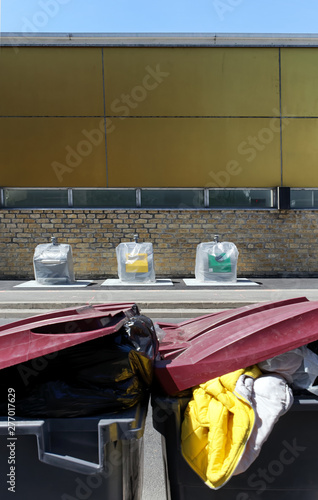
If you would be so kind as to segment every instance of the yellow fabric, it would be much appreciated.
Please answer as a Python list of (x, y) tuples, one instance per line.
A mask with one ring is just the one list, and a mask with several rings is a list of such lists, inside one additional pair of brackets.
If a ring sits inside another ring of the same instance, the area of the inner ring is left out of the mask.
[(126, 255), (126, 272), (129, 273), (135, 273), (148, 272), (148, 258), (147, 253), (141, 253), (137, 255), (127, 254)]
[(181, 438), (182, 444), (182, 453), (187, 462), (206, 483), (210, 487), (216, 489), (221, 487), (230, 479), (242, 456), (247, 442), (253, 429), (255, 418), (254, 411), (249, 402), (234, 392), (237, 381), (242, 374), (256, 378), (262, 374), (258, 368), (254, 366), (247, 369), (242, 369), (211, 380), (193, 389), (193, 396), (186, 409), (182, 426)]

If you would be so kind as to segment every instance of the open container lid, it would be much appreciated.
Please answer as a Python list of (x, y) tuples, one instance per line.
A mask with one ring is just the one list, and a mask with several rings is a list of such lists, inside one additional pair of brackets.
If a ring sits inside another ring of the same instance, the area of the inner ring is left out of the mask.
[(318, 301), (311, 302), (305, 297), (252, 305), (208, 315), (190, 320), (179, 324), (158, 324), (166, 333), (159, 349), (162, 359), (155, 362), (155, 376), (166, 393), (172, 396), (176, 393), (238, 369), (244, 368), (314, 341), (318, 339)]
[(115, 303), (107, 304), (70, 308), (28, 318), (0, 327), (0, 369), (15, 365), (66, 348), (117, 332), (129, 318), (139, 313), (138, 307), (133, 303)]

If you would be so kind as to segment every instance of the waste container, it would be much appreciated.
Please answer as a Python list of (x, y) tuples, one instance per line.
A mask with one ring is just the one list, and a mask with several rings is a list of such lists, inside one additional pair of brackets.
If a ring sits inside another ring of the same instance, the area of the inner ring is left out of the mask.
[[(287, 377), (289, 366), (284, 366), (278, 371), (267, 369), (277, 381), (283, 381), (284, 396), (275, 389), (260, 394), (267, 399), (259, 403), (254, 399), (253, 408), (258, 420), (236, 419), (235, 398), (240, 399), (242, 393), (235, 382), (231, 393), (223, 391), (219, 377), (258, 364), (270, 367), (270, 359), (280, 357), (302, 346), (308, 345), (312, 353), (318, 353), (318, 302), (311, 302), (302, 297), (282, 301), (257, 304), (188, 320), (179, 324), (157, 324), (163, 331), (161, 344), (159, 348), (160, 358), (155, 364), (155, 376), (158, 386), (152, 397), (154, 428), (161, 433), (167, 495), (167, 499), (188, 500), (198, 498), (205, 500), (215, 498), (222, 500), (294, 500), (298, 499), (313, 500), (318, 498), (318, 478), (316, 473), (318, 454), (318, 435), (316, 428), (318, 417), (318, 397), (308, 391), (298, 392), (305, 387), (302, 383), (295, 388), (293, 405), (291, 396), (289, 405), (284, 395), (292, 392), (285, 378), (278, 376), (285, 371)], [(187, 405), (192, 397), (192, 388), (201, 384), (205, 387), (210, 379), (216, 379), (217, 384), (206, 387), (199, 404), (191, 407), (196, 414), (192, 420), (186, 419), (186, 425), (182, 426)], [(216, 485), (215, 489), (209, 488), (198, 474), (203, 470), (208, 470), (208, 466), (223, 474), (225, 481)], [(235, 459), (242, 457), (241, 450), (253, 458), (243, 473), (235, 476), (236, 465), (231, 469), (233, 462), (230, 453), (238, 443), (242, 448), (237, 447)], [(251, 428), (256, 434), (264, 427), (268, 426), (273, 415), (275, 424), (262, 443), (261, 448), (255, 442), (243, 441)], [(190, 435), (193, 455), (189, 458), (194, 470), (183, 457), (181, 446), (181, 434), (183, 430), (188, 447)], [(298, 364), (289, 372), (296, 375), (295, 379), (306, 371), (305, 365)], [(210, 393), (213, 397), (217, 393), (213, 407), (208, 404)], [(262, 404), (266, 408), (267, 416), (263, 426)], [(255, 383), (250, 385), (254, 397), (257, 392)], [(317, 377), (318, 361), (311, 373)], [(243, 396), (242, 406), (251, 401)], [(284, 410), (276, 413), (275, 404)], [(268, 394), (272, 399), (274, 406), (268, 403)], [(265, 380), (260, 371), (259, 380)], [(235, 431), (243, 429), (244, 435)], [(213, 436), (218, 436), (215, 444)]]
[(238, 251), (234, 243), (230, 242), (219, 242), (219, 236), (215, 235), (213, 242), (205, 242), (198, 244), (196, 252), (195, 273), (195, 277), (197, 281), (207, 282), (211, 281), (220, 282), (237, 282), (237, 269)]
[(68, 284), (76, 281), (73, 268), (72, 249), (70, 245), (66, 244), (58, 244), (56, 237), (51, 237), (52, 242), (49, 244), (41, 244), (36, 246), (33, 258), (33, 262), (35, 278), (38, 283), (44, 285), (51, 285)]
[[(71, 500), (88, 499), (92, 500), (121, 499), (130, 500), (141, 499), (143, 472), (143, 437), (148, 399), (123, 412), (81, 418), (33, 419), (10, 419), (6, 416), (0, 418), (0, 470), (1, 500), (8, 500), (14, 498), (18, 500)], [(13, 412), (9, 406), (9, 416)]]
[(201, 500), (254, 500), (258, 499), (267, 500), (316, 500), (318, 496), (318, 477), (317, 473), (318, 443), (317, 423), (318, 419), (318, 398), (314, 396), (297, 396), (292, 407), (276, 424), (269, 438), (265, 443), (259, 456), (245, 473), (232, 477), (229, 482), (220, 489), (215, 491), (206, 486), (202, 479), (195, 473), (182, 456), (181, 447), (181, 426), (184, 412), (189, 400), (187, 397), (168, 397), (155, 394), (152, 399), (154, 428), (162, 435), (162, 453), (163, 457), (167, 500), (192, 500), (197, 498)]
[(0, 476), (1, 498), (5, 500), (14, 497), (19, 500), (42, 500), (119, 499), (136, 500), (140, 498), (142, 485), (143, 437), (152, 373), (153, 361), (157, 354), (158, 343), (152, 321), (139, 313), (138, 307), (132, 303), (119, 303), (73, 308), (53, 312), (14, 322), (0, 328)]
[(116, 252), (118, 267), (118, 274), (120, 281), (124, 282), (139, 283), (150, 283), (155, 282), (155, 273), (154, 264), (153, 247), (152, 243), (148, 242), (138, 243), (138, 235), (134, 235), (134, 242), (121, 242), (116, 248)]

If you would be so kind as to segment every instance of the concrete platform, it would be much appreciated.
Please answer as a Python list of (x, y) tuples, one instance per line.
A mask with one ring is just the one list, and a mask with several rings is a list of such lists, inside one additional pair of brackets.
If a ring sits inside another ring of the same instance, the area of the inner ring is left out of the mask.
[(134, 282), (124, 282), (119, 279), (110, 278), (102, 282), (100, 286), (105, 286), (114, 287), (123, 286), (127, 287), (127, 286), (135, 288), (144, 287), (170, 286), (173, 286), (173, 283), (171, 279), (156, 279), (156, 281), (152, 283)]
[(194, 286), (199, 287), (197, 286), (214, 287), (230, 287), (253, 286), (260, 286), (259, 283), (253, 281), (246, 278), (238, 278), (236, 282), (227, 282), (207, 281), (203, 282), (196, 279), (190, 278), (185, 278), (183, 280), (187, 287), (188, 286)]
[(18, 284), (13, 287), (16, 288), (41, 288), (39, 289), (46, 288), (54, 288), (52, 289), (61, 288), (67, 288), (65, 289), (74, 288), (81, 288), (86, 287), (92, 283), (92, 281), (90, 280), (77, 280), (74, 282), (70, 283), (51, 285), (53, 284), (43, 284), (39, 283), (35, 280), (31, 280), (29, 281), (23, 282)]

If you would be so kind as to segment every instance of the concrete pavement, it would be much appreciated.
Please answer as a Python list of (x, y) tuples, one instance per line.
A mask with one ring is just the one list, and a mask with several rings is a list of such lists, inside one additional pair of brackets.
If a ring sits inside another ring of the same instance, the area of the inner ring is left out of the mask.
[(212, 287), (204, 285), (200, 286), (186, 286), (182, 279), (173, 279), (173, 286), (125, 286), (107, 287), (101, 286), (102, 280), (97, 280), (85, 288), (62, 288), (58, 287), (44, 288), (16, 288), (17, 285), (26, 281), (0, 281), (0, 317), (5, 318), (25, 317), (51, 310), (82, 305), (115, 302), (134, 302), (138, 304), (142, 312), (153, 318), (195, 317), (222, 309), (229, 309), (259, 302), (264, 302), (304, 296), (311, 300), (318, 300), (318, 278), (288, 278), (270, 279), (254, 278), (255, 286), (222, 286)]

